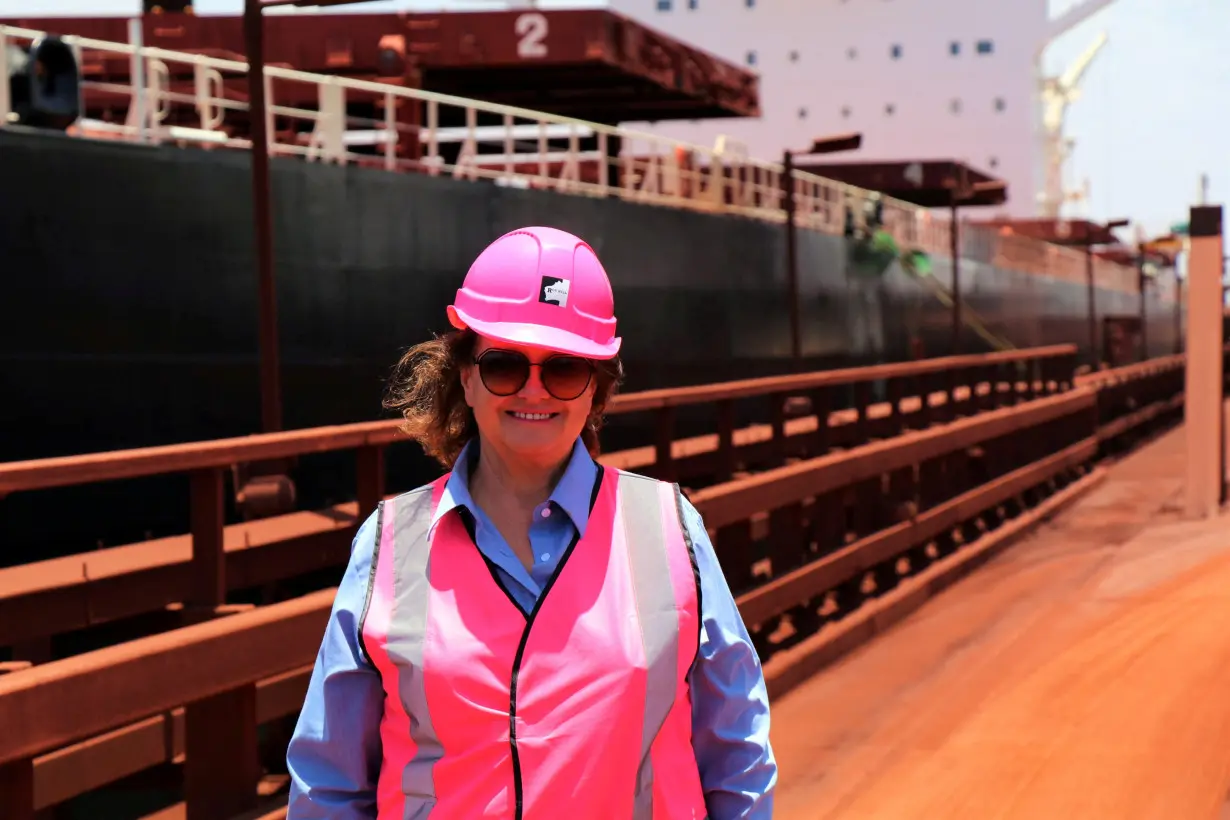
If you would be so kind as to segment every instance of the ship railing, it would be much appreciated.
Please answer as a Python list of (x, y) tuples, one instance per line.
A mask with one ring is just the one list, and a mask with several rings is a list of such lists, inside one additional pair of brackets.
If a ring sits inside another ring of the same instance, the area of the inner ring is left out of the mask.
[[(280, 66), (265, 67), (266, 121), (271, 156), (296, 156), (308, 161), (418, 172), (470, 180), (515, 181), (532, 188), (780, 220), (780, 167), (741, 155), (614, 126), (380, 82), (309, 73)], [(82, 68), (82, 91), (87, 113), (108, 112), (104, 117), (85, 116), (71, 129), (75, 135), (159, 144), (249, 150), (252, 142), (245, 136), (247, 62), (215, 56), (109, 42), (69, 35), (62, 38), (74, 51)], [(42, 31), (0, 26), (0, 43), (26, 43), (45, 35)]]
[[(1087, 261), (1084, 249), (1041, 242), (1020, 235), (1000, 234), (997, 238), (992, 263), (1003, 268), (1029, 271), (1041, 268), (1047, 270), (1051, 277), (1083, 285), (1087, 280)], [(1122, 265), (1096, 256), (1093, 261), (1095, 283), (1106, 289), (1135, 294), (1139, 289), (1138, 272), (1134, 267)], [(1173, 289), (1159, 290), (1156, 295), (1161, 302), (1174, 301)], [(976, 226), (979, 230), (990, 231), (997, 230), (988, 226)]]
[[(733, 215), (779, 223), (784, 222), (783, 165), (751, 158), (743, 145), (723, 136), (711, 148), (630, 129), (376, 81), (316, 74), (271, 64), (265, 68), (266, 120), (270, 154), (316, 162), (421, 173), (528, 188)], [(182, 52), (68, 35), (62, 38), (78, 58), (85, 115), (69, 131), (77, 136), (199, 148), (247, 150), (247, 63), (227, 56)], [(1083, 256), (1038, 241), (1002, 236), (982, 226), (961, 226), (963, 247), (995, 249), (980, 254), (1031, 274), (1084, 280)], [(861, 222), (870, 191), (804, 172), (793, 173), (796, 225), (838, 237), (844, 233), (847, 208)], [(883, 196), (880, 200), (885, 227), (903, 248), (947, 258), (951, 248), (949, 220), (909, 203)], [(1136, 278), (1133, 270), (1101, 260), (1095, 269), (1101, 287), (1135, 292)], [(6, 74), (7, 45), (24, 45), (46, 35), (38, 30), (0, 26), (0, 74)], [(7, 123), (12, 102), (0, 92), (0, 127)]]

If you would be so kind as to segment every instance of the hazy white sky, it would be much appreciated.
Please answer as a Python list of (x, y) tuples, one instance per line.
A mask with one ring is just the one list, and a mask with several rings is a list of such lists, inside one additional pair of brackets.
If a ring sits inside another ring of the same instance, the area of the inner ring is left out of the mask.
[[(1049, 50), (1046, 59), (1048, 73), (1060, 74), (1103, 29), (1110, 39), (1085, 76), (1082, 98), (1069, 108), (1067, 132), (1077, 143), (1069, 170), (1071, 183), (1089, 177), (1091, 186), (1088, 216), (1101, 220), (1128, 216), (1143, 223), (1151, 233), (1163, 231), (1173, 222), (1185, 219), (1188, 207), (1196, 200), (1201, 172), (1210, 175), (1210, 202), (1230, 200), (1230, 0), (1119, 0), (1064, 37)], [(140, 0), (0, 0), (0, 16), (74, 14), (133, 14), (139, 12)], [(350, 8), (354, 11), (382, 11), (428, 6), (480, 7), (483, 0), (383, 0)], [(238, 13), (243, 0), (195, 0), (198, 13)], [(604, 5), (600, 0), (542, 0), (542, 5)], [(1054, 14), (1079, 0), (1051, 0)], [(985, 0), (1008, 3), (1021, 0)]]
[(1127, 217), (1140, 219), (1151, 232), (1165, 230), (1172, 221), (1186, 220), (1187, 209), (1197, 200), (1200, 173), (1210, 175), (1209, 201), (1222, 204), (1230, 200), (1230, 0), (1119, 0), (1059, 40), (1046, 55), (1047, 72), (1060, 73), (1091, 43), (1099, 31), (1106, 31), (1110, 39), (1085, 76), (1083, 96), (1069, 108), (1066, 131), (1077, 141), (1070, 169), (1073, 181), (1090, 178), (1090, 216), (1099, 220)]

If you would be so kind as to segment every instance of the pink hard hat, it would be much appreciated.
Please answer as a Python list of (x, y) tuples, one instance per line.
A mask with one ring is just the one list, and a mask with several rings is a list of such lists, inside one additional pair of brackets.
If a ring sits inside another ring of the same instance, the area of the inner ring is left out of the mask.
[(493, 339), (597, 359), (611, 359), (619, 353), (621, 339), (616, 337), (612, 290), (607, 275), (592, 248), (577, 236), (550, 227), (528, 227), (509, 232), (492, 242), (473, 262), (453, 303), (447, 309), (450, 322), (456, 329), (469, 329)]

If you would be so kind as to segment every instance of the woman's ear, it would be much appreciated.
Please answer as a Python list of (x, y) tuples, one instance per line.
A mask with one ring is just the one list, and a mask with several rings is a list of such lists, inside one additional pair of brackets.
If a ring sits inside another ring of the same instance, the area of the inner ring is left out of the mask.
[(476, 388), (475, 384), (476, 380), (476, 368), (470, 364), (462, 364), (459, 370), (460, 382), (463, 390), (465, 402), (470, 408), (474, 407), (473, 393), (471, 392)]

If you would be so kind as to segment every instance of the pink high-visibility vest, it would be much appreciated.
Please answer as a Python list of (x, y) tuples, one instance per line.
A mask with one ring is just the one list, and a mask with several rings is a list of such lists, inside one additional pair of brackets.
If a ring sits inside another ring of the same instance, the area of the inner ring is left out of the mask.
[(603, 467), (585, 536), (572, 543), (528, 619), (499, 584), (456, 510), (443, 516), (429, 539), (427, 532), (448, 477), (383, 503), (367, 601), (361, 623), (362, 647), (381, 674), (386, 697), (381, 729), (383, 760), (378, 783), (378, 820), (505, 818), (532, 820), (703, 820), (706, 808), (691, 736), (691, 700), (687, 677), (699, 649), (698, 576), (681, 515), (677, 486)]

